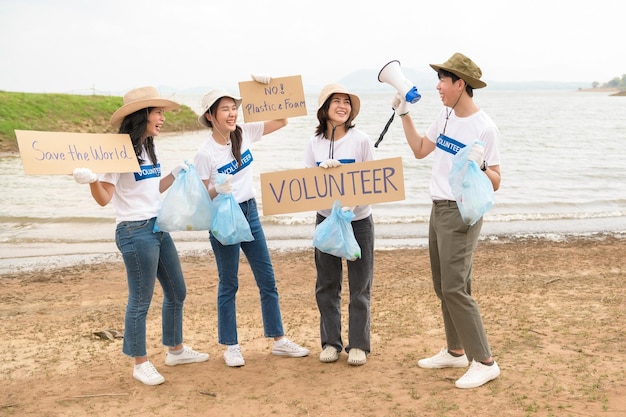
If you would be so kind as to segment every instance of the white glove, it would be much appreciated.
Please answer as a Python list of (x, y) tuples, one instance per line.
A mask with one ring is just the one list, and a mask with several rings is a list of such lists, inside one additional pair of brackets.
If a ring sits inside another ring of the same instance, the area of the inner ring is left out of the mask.
[(233, 176), (230, 174), (226, 176), (226, 179), (222, 184), (216, 183), (214, 189), (220, 194), (228, 194), (232, 192), (231, 177)]
[(484, 147), (477, 143), (474, 143), (469, 151), (468, 156), (468, 160), (471, 160), (476, 162), (480, 168), (481, 166), (482, 168), (484, 153)]
[(188, 171), (189, 167), (186, 163), (181, 163), (171, 171), (172, 176), (175, 178), (177, 178), (177, 177), (181, 171)]
[(409, 104), (401, 94), (398, 93), (397, 92), (392, 101), (392, 107), (395, 112), (397, 116), (402, 116), (408, 113), (409, 111)]
[(98, 176), (91, 169), (87, 168), (75, 168), (73, 172), (73, 176), (76, 182), (80, 184), (87, 184), (95, 182), (98, 180)]
[(266, 74), (251, 74), (251, 78), (255, 81), (264, 84), (269, 84), (271, 81), (271, 76)]
[(332, 159), (327, 159), (319, 164), (319, 166), (325, 169), (330, 168), (338, 167), (342, 165), (338, 160)]

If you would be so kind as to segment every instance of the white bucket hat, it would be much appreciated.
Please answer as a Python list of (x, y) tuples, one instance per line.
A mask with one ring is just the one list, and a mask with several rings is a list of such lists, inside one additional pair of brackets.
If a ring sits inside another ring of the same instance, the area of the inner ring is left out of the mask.
[(198, 119), (198, 122), (205, 127), (210, 128), (209, 123), (205, 116), (206, 112), (210, 109), (213, 104), (223, 97), (227, 97), (232, 98), (235, 102), (238, 108), (242, 102), (242, 98), (231, 94), (225, 89), (213, 89), (203, 96), (201, 107), (201, 113)]
[(180, 104), (170, 100), (160, 97), (155, 87), (148, 86), (131, 90), (123, 96), (123, 105), (112, 114), (110, 121), (114, 128), (119, 128), (124, 118), (129, 115), (137, 111), (145, 108), (154, 107), (162, 108), (166, 111), (174, 110), (180, 107)]

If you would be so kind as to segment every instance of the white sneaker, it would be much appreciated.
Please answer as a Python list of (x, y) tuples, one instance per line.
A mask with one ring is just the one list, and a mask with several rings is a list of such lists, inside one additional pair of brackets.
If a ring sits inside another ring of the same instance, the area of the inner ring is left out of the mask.
[(227, 348), (223, 355), (226, 365), (232, 367), (240, 367), (245, 365), (245, 361), (242, 355), (241, 349), (237, 346), (238, 347), (231, 347)]
[(198, 352), (187, 346), (183, 346), (183, 350), (180, 354), (176, 355), (169, 352), (166, 353), (165, 364), (169, 366), (199, 362), (203, 362), (209, 360), (209, 355), (205, 353)]
[(498, 365), (495, 361), (491, 366), (485, 365), (480, 362), (473, 360), (469, 369), (464, 375), (455, 382), (456, 388), (476, 388), (496, 378), (500, 375), (500, 369)]
[(442, 348), (439, 353), (431, 357), (419, 360), (417, 365), (422, 368), (427, 368), (434, 369), (454, 367), (466, 367), (469, 363), (466, 355), (464, 353), (461, 357), (456, 357), (452, 355), (448, 352), (447, 348)]
[(162, 384), (165, 380), (163, 376), (158, 372), (154, 366), (149, 360), (139, 365), (134, 365), (133, 376), (134, 378), (147, 385), (157, 385)]
[(282, 339), (274, 343), (272, 351), (272, 354), (281, 356), (298, 357), (303, 357), (309, 355), (309, 350), (298, 345), (285, 337), (282, 338)]

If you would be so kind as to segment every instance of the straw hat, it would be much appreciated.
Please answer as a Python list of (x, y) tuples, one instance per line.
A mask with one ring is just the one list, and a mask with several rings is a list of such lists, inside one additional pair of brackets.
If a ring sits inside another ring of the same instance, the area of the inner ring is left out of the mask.
[(126, 93), (123, 98), (123, 105), (117, 110), (113, 114), (110, 121), (114, 128), (119, 128), (125, 117), (141, 109), (152, 107), (162, 108), (166, 111), (168, 111), (176, 109), (181, 105), (173, 101), (160, 97), (156, 89), (153, 87), (148, 86), (135, 89)]
[(348, 92), (347, 88), (339, 84), (334, 83), (326, 85), (322, 89), (320, 95), (318, 99), (318, 110), (322, 107), (331, 95), (335, 93), (347, 94), (350, 98), (351, 104), (352, 109), (350, 117), (350, 121), (355, 119), (359, 113), (360, 109), (360, 101), (359, 97), (355, 95)]
[(201, 107), (201, 113), (197, 121), (202, 125), (209, 128), (211, 127), (208, 121), (205, 116), (206, 112), (210, 109), (213, 104), (223, 97), (227, 97), (232, 98), (235, 102), (237, 107), (241, 106), (242, 101), (241, 97), (230, 94), (227, 90), (223, 89), (213, 89), (203, 96)]
[(443, 64), (429, 64), (437, 72), (441, 69), (453, 73), (463, 80), (474, 89), (486, 87), (486, 83), (480, 80), (482, 73), (481, 69), (468, 57), (460, 53), (456, 53)]

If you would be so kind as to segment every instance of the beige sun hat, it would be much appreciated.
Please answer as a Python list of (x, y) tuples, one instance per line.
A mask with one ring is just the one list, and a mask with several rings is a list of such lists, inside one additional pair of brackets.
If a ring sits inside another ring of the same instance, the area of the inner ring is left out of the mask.
[(348, 92), (347, 88), (340, 84), (334, 83), (326, 85), (322, 89), (320, 95), (318, 99), (318, 110), (320, 109), (332, 94), (337, 93), (347, 94), (350, 98), (352, 110), (351, 111), (350, 121), (355, 119), (359, 113), (360, 109), (360, 101), (359, 97), (354, 94)]
[(180, 107), (180, 104), (170, 100), (160, 97), (155, 87), (148, 86), (131, 90), (123, 96), (123, 105), (117, 110), (113, 114), (110, 121), (114, 128), (119, 128), (124, 118), (129, 115), (137, 111), (145, 108), (154, 107), (162, 108), (166, 111), (174, 110)]
[(480, 80), (482, 76), (482, 71), (471, 59), (464, 55), (457, 52), (450, 57), (447, 61), (442, 64), (429, 64), (437, 72), (441, 69), (452, 73), (465, 81), (470, 86), (475, 89), (486, 87), (486, 83)]
[(227, 90), (223, 89), (213, 89), (203, 96), (201, 107), (201, 113), (197, 121), (202, 125), (209, 128), (211, 127), (208, 121), (205, 116), (206, 112), (210, 109), (213, 104), (223, 97), (227, 97), (232, 98), (235, 102), (237, 107), (241, 106), (242, 101), (241, 97), (230, 94)]

